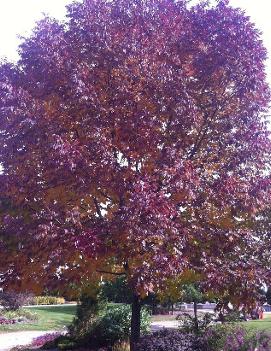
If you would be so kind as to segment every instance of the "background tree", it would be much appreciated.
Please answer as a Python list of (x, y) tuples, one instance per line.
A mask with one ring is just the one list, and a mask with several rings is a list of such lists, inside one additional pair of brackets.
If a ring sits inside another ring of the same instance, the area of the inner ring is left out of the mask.
[(195, 324), (195, 329), (197, 332), (198, 328), (198, 321), (197, 304), (201, 302), (205, 302), (205, 297), (203, 293), (200, 290), (199, 286), (198, 286), (195, 284), (187, 284), (183, 289), (183, 301), (193, 303), (194, 316)]
[(102, 283), (101, 286), (101, 296), (105, 299), (111, 302), (118, 303), (126, 303), (130, 304), (132, 301), (132, 292), (129, 286), (125, 277), (124, 276), (122, 277), (117, 277), (116, 279), (112, 280), (108, 280)]
[(266, 299), (268, 304), (271, 305), (271, 290), (269, 287), (268, 290), (266, 292)]
[(86, 0), (70, 4), (65, 24), (46, 17), (20, 45), (20, 60), (15, 65), (3, 61), (0, 71), (0, 116), (1, 120), (0, 157), (3, 168), (1, 183), (4, 193), (24, 214), (2, 218), (2, 257), (9, 255), (9, 238), (13, 235), (17, 250), (1, 268), (7, 286), (12, 279), (21, 284), (31, 276), (36, 281), (60, 283), (96, 279), (99, 273), (125, 274), (133, 293), (132, 334), (132, 350), (140, 332), (140, 297), (160, 289), (169, 278), (190, 269), (202, 275), (207, 287), (216, 284), (216, 289), (224, 289), (230, 275), (237, 283), (244, 270), (243, 280), (259, 284), (260, 276), (266, 273), (267, 262), (261, 260), (262, 241), (256, 235), (252, 225), (260, 211), (270, 204), (269, 184), (270, 143), (264, 115), (268, 106), (269, 92), (265, 79), (264, 62), (266, 55), (258, 32), (241, 10), (231, 8), (226, 1), (220, 1), (213, 7), (203, 4), (191, 8), (186, 1), (160, 0), (156, 1), (118, 0), (109, 1)]

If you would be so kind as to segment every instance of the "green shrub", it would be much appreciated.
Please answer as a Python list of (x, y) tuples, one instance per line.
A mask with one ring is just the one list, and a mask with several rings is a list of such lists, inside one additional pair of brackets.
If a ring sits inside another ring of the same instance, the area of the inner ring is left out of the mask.
[(69, 350), (69, 351), (77, 348), (77, 343), (73, 342), (73, 341), (66, 339), (65, 341), (59, 342), (57, 346), (59, 350)]
[(18, 319), (23, 318), (28, 320), (29, 321), (34, 321), (38, 320), (38, 315), (35, 313), (31, 311), (24, 309), (17, 309), (19, 310), (11, 311), (5, 311), (1, 312), (4, 317), (8, 319)]
[(51, 342), (46, 343), (42, 348), (42, 350), (51, 350), (56, 348), (56, 346), (58, 350), (69, 351), (76, 349), (80, 346), (69, 337), (65, 335), (61, 335), (61, 336)]
[(236, 310), (233, 310), (231, 311), (225, 315), (223, 317), (223, 322), (239, 322), (243, 320), (243, 315), (240, 311)]
[(63, 297), (45, 296), (35, 296), (32, 300), (32, 304), (35, 305), (56, 305), (63, 304), (65, 303), (65, 299)]
[(98, 317), (103, 313), (105, 306), (104, 302), (98, 299), (98, 297), (91, 297), (85, 294), (80, 297), (80, 303), (77, 307), (76, 316), (73, 321), (72, 325), (69, 328), (69, 333), (73, 339), (82, 339), (91, 332), (97, 322)]
[[(106, 345), (112, 345), (116, 342), (120, 340), (126, 340), (129, 338), (131, 330), (130, 327), (132, 314), (130, 305), (117, 305), (113, 306), (111, 305), (106, 309), (105, 313), (100, 320), (94, 331), (94, 336), (100, 340), (104, 341)], [(150, 320), (150, 316), (146, 309), (142, 307), (141, 314), (141, 333), (145, 334), (149, 332)]]
[[(81, 346), (68, 335), (60, 335), (59, 337), (55, 338), (55, 339), (45, 343), (42, 347), (41, 350), (55, 350), (55, 349), (63, 351), (69, 350), (69, 351), (77, 349), (76, 350)], [(35, 346), (35, 344), (32, 343), (32, 346)]]
[(181, 332), (186, 333), (191, 333), (199, 335), (201, 335), (205, 332), (212, 321), (212, 316), (210, 313), (206, 313), (203, 315), (196, 318), (188, 313), (183, 313), (177, 316), (177, 320), (179, 321), (179, 328)]
[[(90, 345), (93, 347), (99, 347), (112, 346), (119, 341), (126, 341), (130, 335), (131, 313), (131, 306), (123, 304), (115, 305), (111, 304), (105, 305), (104, 303), (94, 299), (86, 298), (81, 303), (78, 309), (77, 315), (72, 325), (69, 329), (71, 338), (76, 341), (76, 343), (82, 346), (86, 345)], [(147, 310), (143, 306), (141, 313), (141, 333), (145, 334), (149, 331), (150, 321), (150, 316)]]

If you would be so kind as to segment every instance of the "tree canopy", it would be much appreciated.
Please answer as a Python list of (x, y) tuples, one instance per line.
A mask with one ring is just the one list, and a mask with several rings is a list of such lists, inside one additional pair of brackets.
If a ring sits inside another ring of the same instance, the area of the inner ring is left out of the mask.
[(228, 286), (241, 284), (248, 290), (261, 283), (263, 275), (268, 278), (267, 263), (260, 258), (264, 243), (253, 228), (259, 212), (270, 206), (270, 141), (265, 117), (270, 97), (264, 70), (266, 53), (257, 30), (240, 9), (234, 9), (223, 0), (212, 6), (201, 3), (192, 7), (187, 1), (159, 0), (115, 0), (109, 1), (86, 0), (69, 4), (66, 21), (62, 24), (48, 17), (39, 22), (30, 37), (24, 39), (20, 47), (20, 58), (17, 63), (2, 62), (0, 70), (0, 161), (3, 167), (0, 190), (16, 210), (1, 211), (1, 268), (5, 284), (35, 284), (37, 288), (49, 282), (78, 281), (109, 272), (127, 275), (130, 286), (140, 295), (159, 290), (168, 279), (190, 270), (201, 276), (206, 288), (223, 289)]

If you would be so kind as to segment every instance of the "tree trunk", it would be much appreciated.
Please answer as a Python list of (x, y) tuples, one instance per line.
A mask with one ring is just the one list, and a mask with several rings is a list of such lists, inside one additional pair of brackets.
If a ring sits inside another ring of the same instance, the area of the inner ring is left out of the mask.
[(197, 302), (194, 302), (194, 311), (195, 327), (195, 332), (197, 333), (199, 328), (198, 323), (197, 307)]
[(157, 307), (155, 302), (153, 302), (152, 305), (152, 314), (153, 316), (156, 312), (156, 307)]
[(140, 337), (140, 326), (141, 318), (140, 314), (141, 308), (140, 298), (138, 295), (134, 294), (133, 296), (132, 309), (131, 328), (130, 347), (130, 351), (136, 351), (136, 344), (138, 341)]

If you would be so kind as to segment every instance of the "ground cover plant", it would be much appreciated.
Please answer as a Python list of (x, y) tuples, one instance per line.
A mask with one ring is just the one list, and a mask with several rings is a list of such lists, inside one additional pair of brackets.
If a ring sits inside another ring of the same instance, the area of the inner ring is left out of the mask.
[(140, 335), (140, 311), (143, 298), (149, 293), (162, 292), (170, 279), (197, 276), (202, 291), (212, 290), (217, 296), (229, 294), (229, 301), (238, 307), (243, 304), (249, 308), (253, 305), (264, 276), (268, 286), (270, 279), (270, 233), (261, 223), (268, 220), (265, 210), (270, 208), (270, 140), (266, 114), (270, 100), (270, 91), (266, 82), (264, 64), (267, 55), (258, 31), (240, 9), (233, 9), (227, 0), (200, 3), (194, 7), (186, 0), (115, 0), (111, 1), (83, 0), (68, 5), (65, 24), (45, 17), (21, 44), (18, 63), (2, 62), (0, 66), (0, 116), (1, 122), (0, 145), (1, 172), (0, 177), (0, 276), (4, 289), (18, 288), (39, 292), (51, 287), (80, 289), (80, 284), (100, 281), (102, 275), (125, 276), (132, 293), (131, 346), (132, 351)]
[(187, 334), (174, 330), (170, 330), (164, 329), (164, 330), (156, 332), (150, 335), (141, 338), (140, 342), (137, 345), (137, 350), (140, 351), (170, 351), (168, 350), (175, 351), (192, 351), (196, 350), (195, 345), (195, 337), (191, 334)]
[(32, 311), (25, 309), (21, 308), (19, 309), (6, 311), (8, 310), (0, 310), (0, 325), (13, 325), (17, 324), (24, 325), (33, 323), (37, 322), (38, 318), (38, 315)]

